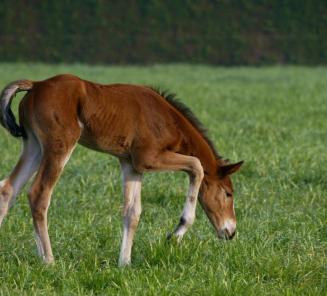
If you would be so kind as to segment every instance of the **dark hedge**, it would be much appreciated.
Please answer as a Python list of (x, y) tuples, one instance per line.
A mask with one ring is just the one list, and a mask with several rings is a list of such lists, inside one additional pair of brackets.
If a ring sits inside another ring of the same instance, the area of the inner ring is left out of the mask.
[(94, 0), (73, 1), (4, 0), (0, 2), (0, 61), (78, 62), (87, 63), (154, 63), (177, 62), (217, 64), (227, 65), (288, 63), (295, 64), (327, 64), (327, 0), (277, 0), (273, 1), (259, 0), (220, 1), (208, 0), (139, 0), (114, 1)]

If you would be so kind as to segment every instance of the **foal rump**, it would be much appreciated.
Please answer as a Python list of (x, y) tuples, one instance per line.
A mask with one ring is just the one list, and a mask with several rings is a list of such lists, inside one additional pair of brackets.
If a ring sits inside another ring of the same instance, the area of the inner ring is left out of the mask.
[(11, 109), (11, 104), (14, 97), (18, 92), (31, 90), (33, 87), (33, 82), (29, 80), (20, 80), (9, 83), (3, 90), (0, 96), (0, 122), (3, 127), (9, 131), (12, 136), (17, 137), (21, 137), (25, 138), (26, 136), (24, 129), (16, 123), (15, 117)]

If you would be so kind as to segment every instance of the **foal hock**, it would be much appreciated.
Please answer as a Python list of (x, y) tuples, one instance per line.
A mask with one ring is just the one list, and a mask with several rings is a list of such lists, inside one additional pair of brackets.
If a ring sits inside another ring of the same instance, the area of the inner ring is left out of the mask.
[[(73, 75), (59, 75), (46, 80), (37, 82), (26, 80), (12, 82), (2, 91), (0, 99), (0, 123), (15, 137), (23, 137), (23, 152), (17, 164), (9, 177), (0, 182), (0, 225), (23, 185), (36, 173), (32, 186), (28, 194), (35, 230), (38, 252), (47, 264), (54, 260), (47, 228), (47, 213), (53, 189), (76, 144), (79, 143), (91, 149), (111, 154), (119, 158), (123, 177), (124, 199), (124, 209), (123, 236), (119, 261), (119, 266), (130, 264), (133, 238), (141, 212), (141, 195), (142, 173), (149, 171), (185, 171), (189, 175), (190, 183), (185, 205), (178, 225), (173, 234), (179, 241), (194, 221), (198, 195), (200, 203), (217, 232), (219, 238), (230, 239), (235, 235), (236, 221), (233, 200), (233, 187), (229, 176), (240, 168), (243, 162), (228, 164), (218, 155), (201, 125), (189, 109), (174, 99), (172, 95), (167, 95), (148, 87), (125, 84), (102, 85), (83, 80)], [(19, 106), (19, 126), (10, 108), (13, 97), (19, 91), (27, 91)]]

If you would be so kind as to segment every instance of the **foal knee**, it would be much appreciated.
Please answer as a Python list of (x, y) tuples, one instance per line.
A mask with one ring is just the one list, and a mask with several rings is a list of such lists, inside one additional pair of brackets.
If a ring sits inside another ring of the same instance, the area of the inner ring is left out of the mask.
[(191, 178), (193, 178), (195, 182), (202, 182), (202, 181), (204, 177), (204, 173), (202, 165), (199, 159), (195, 157), (194, 157), (192, 162), (190, 166), (190, 172)]

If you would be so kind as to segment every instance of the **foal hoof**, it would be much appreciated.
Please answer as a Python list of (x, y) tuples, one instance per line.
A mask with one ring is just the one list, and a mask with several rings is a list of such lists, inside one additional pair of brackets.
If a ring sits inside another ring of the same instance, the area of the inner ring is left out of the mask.
[(174, 232), (170, 233), (168, 233), (166, 238), (167, 240), (167, 241), (180, 243), (182, 239), (182, 236), (179, 235)]
[(44, 257), (43, 260), (44, 264), (48, 266), (52, 266), (55, 265), (55, 262), (53, 257)]
[(125, 268), (131, 266), (131, 262), (129, 261), (125, 262), (121, 262), (121, 260), (118, 264), (118, 267), (121, 268)]

